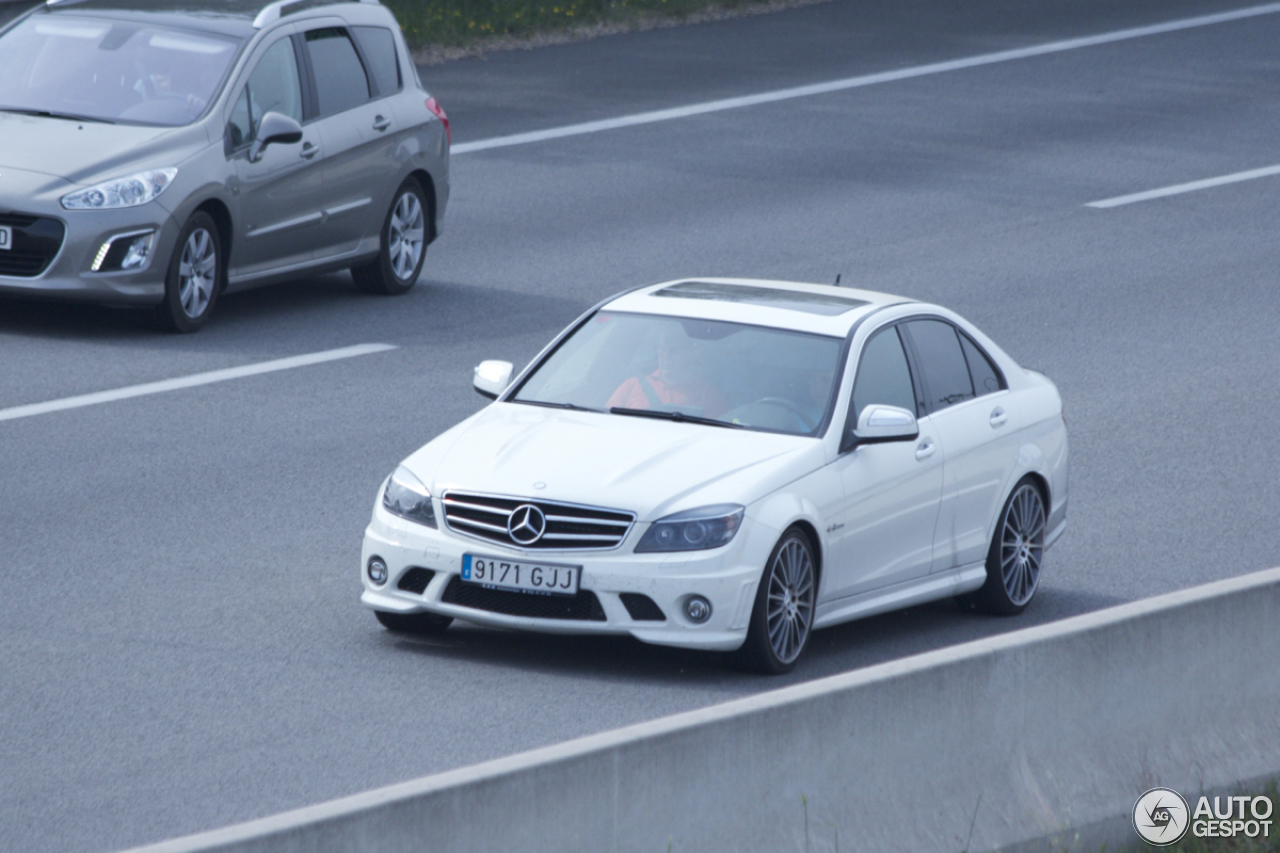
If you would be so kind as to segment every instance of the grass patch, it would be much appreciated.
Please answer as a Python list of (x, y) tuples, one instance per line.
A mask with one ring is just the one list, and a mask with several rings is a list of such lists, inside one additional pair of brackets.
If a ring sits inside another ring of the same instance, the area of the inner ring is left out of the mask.
[(772, 11), (822, 0), (381, 0), (394, 12), (409, 44), (416, 52), (433, 49), (471, 49), (472, 53), (482, 50), (533, 46), (538, 43), (557, 42), (629, 30)]

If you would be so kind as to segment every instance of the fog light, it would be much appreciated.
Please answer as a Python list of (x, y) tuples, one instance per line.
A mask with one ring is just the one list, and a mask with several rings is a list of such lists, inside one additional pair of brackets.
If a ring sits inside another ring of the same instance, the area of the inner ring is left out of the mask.
[(147, 231), (115, 236), (101, 245), (91, 266), (92, 272), (109, 272), (140, 269), (146, 265), (150, 257), (155, 238), (155, 231)]
[(685, 604), (685, 612), (687, 617), (694, 623), (701, 623), (706, 621), (710, 616), (712, 611), (712, 607), (709, 601), (702, 596), (694, 595), (689, 598)]
[(386, 583), (388, 576), (388, 569), (386, 564), (380, 557), (374, 557), (369, 560), (367, 567), (367, 574), (370, 581), (376, 585), (380, 586)]
[(145, 265), (150, 256), (154, 234), (147, 234), (135, 238), (130, 242), (124, 258), (121, 264), (121, 268), (126, 270), (139, 268)]

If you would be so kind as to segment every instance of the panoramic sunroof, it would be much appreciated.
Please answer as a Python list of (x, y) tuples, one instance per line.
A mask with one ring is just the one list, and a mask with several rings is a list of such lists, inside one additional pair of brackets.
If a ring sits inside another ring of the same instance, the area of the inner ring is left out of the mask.
[(852, 297), (725, 283), (687, 281), (664, 288), (650, 295), (674, 298), (697, 299), (758, 305), (765, 307), (778, 308), (825, 316), (835, 316), (870, 303)]

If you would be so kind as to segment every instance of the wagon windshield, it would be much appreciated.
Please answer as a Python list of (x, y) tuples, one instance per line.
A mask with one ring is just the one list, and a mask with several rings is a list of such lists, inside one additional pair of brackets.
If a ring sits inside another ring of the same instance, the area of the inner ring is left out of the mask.
[(734, 323), (616, 312), (599, 312), (581, 326), (533, 371), (511, 399), (515, 402), (595, 410), (620, 415), (670, 416), (758, 430), (815, 436), (829, 419), (843, 344), (840, 338)]
[(189, 124), (202, 114), (215, 94), (240, 44), (232, 37), (147, 24), (98, 18), (40, 14), (27, 18), (0, 36), (0, 110), (117, 123), (172, 126)]

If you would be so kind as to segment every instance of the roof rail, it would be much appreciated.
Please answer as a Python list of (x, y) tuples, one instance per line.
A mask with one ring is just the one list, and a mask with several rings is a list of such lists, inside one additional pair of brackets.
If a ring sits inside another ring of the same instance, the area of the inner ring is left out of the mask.
[[(275, 0), (261, 10), (254, 20), (252, 26), (256, 29), (260, 29), (274, 23), (287, 14), (306, 9), (343, 2), (358, 2), (379, 4), (380, 0)], [(66, 2), (69, 0), (47, 0), (47, 2)]]

